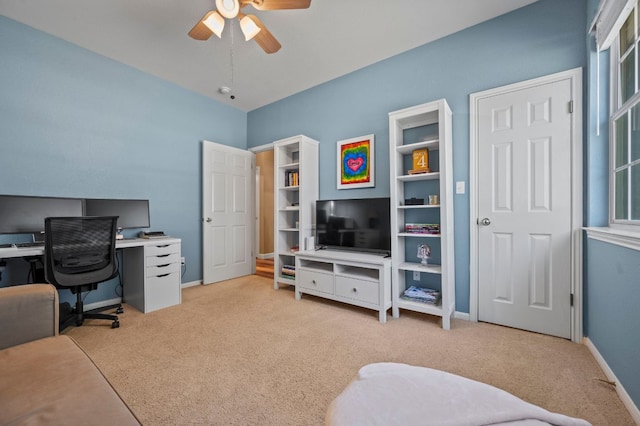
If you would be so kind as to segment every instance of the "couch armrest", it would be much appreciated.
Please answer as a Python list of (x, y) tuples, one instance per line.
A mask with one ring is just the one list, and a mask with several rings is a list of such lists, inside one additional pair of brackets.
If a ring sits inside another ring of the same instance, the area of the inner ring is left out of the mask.
[(59, 319), (58, 293), (54, 286), (47, 284), (27, 284), (0, 288), (0, 350), (9, 347), (46, 337), (58, 335)]

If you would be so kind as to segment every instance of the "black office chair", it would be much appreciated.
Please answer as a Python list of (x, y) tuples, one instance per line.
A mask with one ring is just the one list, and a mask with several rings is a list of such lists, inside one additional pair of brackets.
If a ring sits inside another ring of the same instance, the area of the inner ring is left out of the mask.
[(86, 217), (50, 217), (45, 219), (45, 280), (58, 288), (68, 288), (76, 297), (75, 309), (71, 310), (71, 315), (60, 323), (60, 331), (72, 324), (79, 326), (83, 324), (84, 319), (103, 319), (112, 321), (111, 328), (119, 328), (118, 316), (114, 314), (98, 313), (108, 309), (117, 309), (116, 313), (123, 313), (121, 304), (113, 305), (84, 312), (82, 293), (96, 289), (99, 283), (109, 280), (118, 275), (115, 251), (117, 223), (117, 216)]

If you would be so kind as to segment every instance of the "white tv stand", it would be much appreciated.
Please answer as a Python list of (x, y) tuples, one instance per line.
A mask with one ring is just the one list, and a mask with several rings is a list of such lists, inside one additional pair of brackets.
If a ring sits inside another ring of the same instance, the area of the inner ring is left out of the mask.
[(391, 258), (381, 255), (349, 251), (329, 250), (315, 250), (296, 252), (296, 265), (295, 296), (298, 301), (304, 293), (337, 301), (379, 311), (379, 322), (385, 323), (388, 309), (392, 307), (391, 294)]

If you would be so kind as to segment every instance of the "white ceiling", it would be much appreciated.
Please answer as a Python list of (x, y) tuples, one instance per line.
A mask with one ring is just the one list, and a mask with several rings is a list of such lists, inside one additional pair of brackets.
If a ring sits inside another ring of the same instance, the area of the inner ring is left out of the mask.
[[(261, 11), (248, 7), (243, 12), (256, 14), (282, 45), (282, 50), (269, 56), (253, 41), (245, 42), (236, 20), (226, 25), (222, 39), (212, 36), (207, 42), (195, 41), (188, 36), (189, 31), (207, 11), (215, 8), (213, 0), (0, 0), (0, 14), (156, 76), (244, 111), (250, 111), (371, 64), (532, 3), (536, 0), (312, 0), (310, 9)], [(220, 86), (231, 87), (235, 100), (218, 92)]]

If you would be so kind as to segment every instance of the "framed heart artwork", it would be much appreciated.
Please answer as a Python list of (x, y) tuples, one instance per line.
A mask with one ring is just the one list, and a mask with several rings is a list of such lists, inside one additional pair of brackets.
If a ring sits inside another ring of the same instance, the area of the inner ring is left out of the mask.
[(337, 156), (338, 160), (337, 169), (337, 189), (351, 189), (369, 187), (375, 187), (374, 176), (374, 134), (363, 136), (340, 141), (337, 142)]

